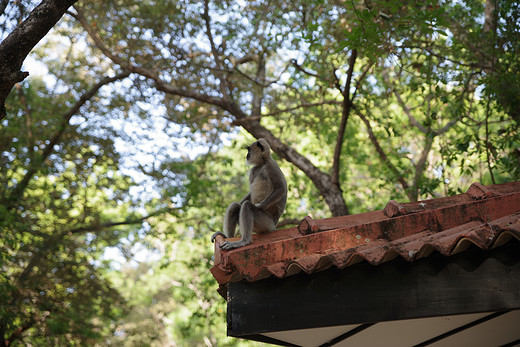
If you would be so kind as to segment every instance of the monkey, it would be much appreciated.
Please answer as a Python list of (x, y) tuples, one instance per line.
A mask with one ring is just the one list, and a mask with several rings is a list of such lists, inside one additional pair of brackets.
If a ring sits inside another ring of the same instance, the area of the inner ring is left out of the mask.
[(262, 233), (274, 231), (280, 217), (284, 211), (287, 200), (287, 184), (284, 175), (276, 162), (271, 156), (271, 148), (265, 139), (261, 138), (247, 148), (246, 162), (252, 166), (249, 173), (249, 181), (250, 191), (239, 203), (234, 202), (229, 205), (226, 212), (223, 225), (224, 233), (216, 232), (211, 236), (212, 243), (217, 235), (221, 235), (227, 238), (233, 237), (238, 223), (242, 239), (234, 242), (226, 241), (220, 247), (225, 250), (235, 249), (252, 243), (252, 233)]

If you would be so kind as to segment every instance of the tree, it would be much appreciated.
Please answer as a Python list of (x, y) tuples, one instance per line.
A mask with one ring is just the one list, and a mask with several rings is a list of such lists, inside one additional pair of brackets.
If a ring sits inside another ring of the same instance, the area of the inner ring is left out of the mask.
[[(55, 344), (95, 343), (232, 345), (238, 343), (224, 336), (223, 302), (215, 292), (216, 285), (209, 272), (212, 250), (208, 235), (220, 229), (225, 207), (248, 190), (243, 147), (259, 137), (268, 138), (289, 184), (289, 199), (282, 223), (296, 223), (308, 214), (318, 218), (383, 208), (389, 199), (414, 200), (463, 192), (475, 179), (485, 184), (519, 179), (520, 140), (515, 112), (517, 80), (518, 52), (517, 7), (513, 1), (442, 4), (432, 1), (405, 4), (397, 1), (301, 1), (289, 4), (269, 2), (158, 2), (125, 0), (117, 2), (94, 1), (76, 5), (30, 55), (48, 68), (48, 75), (16, 84), (6, 104), (6, 115), (0, 124), (0, 191), (1, 343)], [(107, 255), (115, 253), (121, 264)]]
[[(231, 120), (235, 124), (239, 124), (256, 138), (264, 137), (269, 141), (274, 152), (295, 165), (311, 179), (322, 195), (334, 215), (346, 214), (348, 210), (344, 201), (338, 182), (333, 182), (330, 174), (322, 171), (294, 149), (281, 141), (272, 131), (261, 125), (263, 100), (267, 98), (266, 91), (278, 84), (281, 71), (272, 71), (267, 77), (266, 69), (269, 58), (275, 59), (276, 47), (279, 43), (272, 32), (266, 31), (260, 16), (271, 10), (280, 11), (274, 6), (265, 6), (253, 7), (245, 11), (249, 14), (248, 23), (252, 23), (254, 30), (247, 25), (231, 27), (225, 23), (213, 22), (210, 16), (210, 5), (207, 1), (202, 6), (191, 5), (179, 11), (181, 4), (177, 5), (178, 9), (172, 11), (171, 6), (159, 10), (156, 5), (141, 4), (140, 13), (168, 13), (165, 25), (158, 31), (158, 27), (147, 27), (147, 18), (142, 22), (139, 29), (143, 36), (135, 36), (130, 32), (126, 38), (104, 29), (102, 33), (98, 33), (85, 17), (82, 7), (75, 7), (76, 12), (75, 17), (83, 26), (99, 49), (114, 63), (151, 80), (157, 89), (166, 93), (170, 103), (177, 104), (185, 98), (193, 100), (199, 105), (206, 105), (206, 112), (217, 112), (216, 108), (225, 112), (220, 119), (212, 118), (222, 126)], [(171, 53), (176, 53), (177, 65), (160, 72), (146, 65), (167, 66), (168, 62), (159, 56), (146, 54), (137, 61), (143, 59), (143, 63), (128, 62), (128, 55), (119, 56), (113, 53), (120, 50), (109, 48), (110, 43), (128, 39), (128, 47), (147, 47), (151, 52), (160, 50), (160, 46), (171, 48)], [(175, 42), (203, 37), (209, 49), (208, 53), (204, 47), (197, 47), (196, 43), (189, 42), (186, 47), (175, 47), (171, 32), (175, 35)], [(219, 36), (220, 45), (215, 42), (214, 33), (220, 31), (229, 33), (226, 38), (233, 39), (233, 51), (225, 51), (227, 42)], [(193, 81), (201, 80), (198, 74), (205, 70), (214, 71), (212, 79), (201, 79), (209, 85), (196, 89)], [(237, 5), (212, 5), (211, 12), (215, 15), (229, 10), (238, 11)], [(146, 32), (162, 41), (155, 46), (144, 38)], [(131, 19), (122, 17), (114, 9), (110, 9), (117, 18), (115, 22), (122, 23)], [(294, 16), (289, 24), (299, 28), (298, 17)], [(104, 23), (96, 22), (96, 28), (103, 28)], [(171, 74), (164, 81), (162, 77), (167, 71)], [(243, 101), (251, 99), (250, 107)], [(193, 87), (188, 87), (180, 81), (185, 81)], [(120, 35), (125, 35), (127, 31), (122, 31)], [(144, 62), (153, 56), (152, 61)], [(133, 12), (126, 15), (133, 17)]]
[[(462, 115), (454, 116), (437, 129), (427, 126), (417, 127), (418, 123), (408, 112), (410, 124), (425, 136), (414, 173), (402, 173), (395, 165), (396, 147), (384, 152), (366, 116), (360, 112), (369, 109), (369, 99), (362, 91), (373, 92), (368, 81), (371, 77), (381, 81), (381, 71), (388, 68), (388, 59), (399, 58), (402, 66), (421, 66), (421, 73), (413, 75), (401, 68), (400, 77), (419, 79), (411, 84), (442, 82), (443, 94), (430, 90), (429, 103), (444, 99), (451, 87), (447, 71), (454, 68), (461, 80), (461, 95), (467, 100), (477, 93), (475, 74), (486, 72), (474, 63), (463, 61), (474, 58), (458, 54), (460, 45), (445, 38), (444, 31), (458, 32), (455, 23), (461, 10), (460, 6), (441, 7), (436, 2), (402, 5), (396, 3), (347, 3), (343, 5), (304, 2), (279, 6), (267, 3), (241, 5), (233, 3), (214, 4), (206, 1), (202, 4), (178, 3), (174, 6), (143, 3), (134, 11), (120, 12), (117, 7), (109, 8), (111, 22), (86, 18), (100, 10), (94, 2), (89, 8), (76, 6), (74, 16), (88, 33), (93, 42), (113, 63), (148, 79), (157, 90), (164, 92), (168, 115), (174, 122), (198, 128), (208, 127), (228, 131), (228, 126), (240, 126), (256, 138), (267, 138), (275, 152), (307, 175), (323, 197), (333, 216), (349, 213), (343, 191), (349, 192), (348, 184), (341, 181), (346, 167), (342, 150), (348, 141), (344, 134), (352, 113), (356, 113), (366, 126), (367, 132), (379, 155), (410, 200), (416, 200), (422, 190), (420, 183), (434, 139), (462, 120)], [(334, 147), (327, 167), (321, 168), (303, 155), (294, 141), (285, 140), (280, 128), (284, 118), (298, 115), (300, 121), (309, 116), (302, 110), (311, 111), (311, 107), (321, 107), (334, 121), (330, 122), (336, 134), (334, 142), (329, 140), (323, 145)], [(133, 21), (139, 25), (135, 30), (122, 29), (121, 24)], [(401, 85), (397, 93), (402, 95), (414, 86)], [(186, 118), (196, 110), (199, 114), (195, 120)], [(479, 30), (484, 35), (489, 26), (487, 22)], [(476, 5), (470, 11), (485, 11)], [(444, 64), (443, 70), (438, 70), (437, 63)], [(412, 59), (404, 57), (411, 52)], [(130, 1), (126, 8), (133, 8)]]
[[(76, 341), (95, 341), (105, 334), (124, 306), (124, 300), (114, 288), (96, 262), (107, 245), (112, 245), (130, 231), (125, 225), (142, 224), (143, 218), (131, 210), (133, 205), (125, 195), (132, 184), (130, 178), (119, 173), (118, 156), (114, 151), (114, 143), (102, 128), (85, 126), (72, 119), (96, 110), (95, 95), (105, 86), (128, 77), (125, 72), (96, 81), (89, 77), (76, 78), (78, 67), (62, 57), (59, 70), (63, 75), (56, 75), (55, 90), (50, 90), (42, 80), (34, 79), (28, 84), (16, 86), (16, 92), (8, 97), (7, 116), (2, 122), (0, 133), (1, 188), (0, 193), (0, 266), (2, 270), (0, 285), (2, 308), (0, 312), (0, 345), (8, 345), (23, 339), (39, 344), (66, 344)], [(65, 81), (75, 84), (77, 91), (70, 92), (58, 86)]]

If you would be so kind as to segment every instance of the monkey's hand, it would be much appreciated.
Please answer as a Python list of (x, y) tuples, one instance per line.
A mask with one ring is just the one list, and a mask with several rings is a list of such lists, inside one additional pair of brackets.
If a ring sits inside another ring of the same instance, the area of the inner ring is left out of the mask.
[(224, 236), (222, 237), (227, 238), (227, 236), (223, 233), (219, 231), (215, 232), (211, 237), (211, 242), (214, 243), (216, 236), (219, 235)]
[(252, 243), (251, 241), (243, 240), (239, 240), (241, 241), (231, 242), (227, 241), (222, 244), (221, 245), (220, 247), (225, 250), (229, 250), (241, 247), (248, 245)]

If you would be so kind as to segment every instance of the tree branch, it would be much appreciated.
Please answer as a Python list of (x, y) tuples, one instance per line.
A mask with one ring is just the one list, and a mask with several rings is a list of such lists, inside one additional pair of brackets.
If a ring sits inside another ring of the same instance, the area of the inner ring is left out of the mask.
[(294, 58), (291, 62), (294, 67), (299, 71), (309, 76), (314, 77), (318, 79), (322, 79), (322, 76), (319, 75), (313, 72), (308, 71), (304, 69), (301, 65), (300, 66)]
[(265, 60), (262, 54), (259, 56), (257, 72), (255, 82), (255, 87), (253, 88), (254, 92), (252, 104), (251, 115), (253, 117), (257, 116), (261, 116), (261, 109), (264, 91), (265, 77), (266, 79)]
[(21, 338), (21, 337), (23, 333), (24, 332), (29, 329), (36, 324), (37, 320), (35, 318), (31, 317), (28, 321), (22, 324), (21, 326), (14, 330), (12, 334), (5, 341), (5, 346), (8, 346), (15, 341)]
[(392, 163), (380, 145), (378, 140), (374, 133), (369, 121), (362, 113), (358, 111), (357, 114), (364, 123), (365, 123), (369, 137), (379, 155), (381, 159), (387, 166), (392, 172), (399, 182), (410, 199), (411, 197), (409, 190), (410, 187), (402, 175), (396, 167)]
[(432, 131), (432, 133), (435, 137), (436, 136), (440, 135), (446, 132), (460, 120), (457, 118), (455, 119), (453, 119), (440, 129), (436, 131)]
[(27, 99), (21, 85), (16, 83), (15, 88), (17, 89), (23, 110), (25, 114), (25, 122), (27, 142), (28, 154), (30, 161), (34, 160), (34, 148), (35, 144), (32, 129), (32, 111), (27, 103)]
[(158, 216), (167, 213), (171, 211), (176, 211), (180, 208), (166, 208), (142, 217), (116, 222), (110, 222), (85, 226), (69, 230), (63, 234), (74, 234), (86, 232), (100, 231), (104, 229), (113, 227), (117, 226), (138, 224), (150, 218)]
[(415, 173), (413, 181), (412, 190), (409, 195), (411, 201), (417, 201), (418, 197), (418, 187), (423, 174), (426, 167), (427, 158), (432, 146), (435, 136), (432, 134), (426, 135), (425, 144), (420, 157), (415, 167)]
[(306, 103), (296, 106), (285, 109), (280, 109), (266, 114), (254, 116), (250, 116), (245, 118), (238, 119), (230, 123), (235, 126), (241, 126), (246, 123), (256, 122), (265, 117), (269, 117), (277, 115), (282, 113), (289, 112), (302, 108), (306, 108), (325, 105), (335, 105), (342, 104), (342, 101), (330, 100), (331, 101), (326, 101), (314, 103)]
[(0, 15), (3, 15), (6, 8), (9, 3), (9, 0), (1, 0), (0, 3)]
[(475, 63), (466, 63), (459, 61), (455, 60), (452, 58), (448, 56), (437, 53), (433, 51), (433, 47), (426, 47), (415, 45), (404, 45), (403, 47), (409, 48), (412, 49), (417, 49), (421, 51), (425, 51), (429, 54), (435, 57), (444, 61), (447, 61), (457, 65), (463, 66), (475, 69), (484, 70), (489, 69), (489, 66)]
[(401, 94), (396, 88), (394, 83), (390, 81), (390, 78), (387, 72), (383, 69), (383, 78), (385, 82), (389, 85), (403, 111), (407, 116), (411, 125), (416, 127), (418, 129), (424, 134), (428, 134), (430, 130), (428, 129), (418, 122), (416, 118), (412, 115), (411, 110), (406, 104), (402, 98)]
[(490, 148), (492, 148), (492, 146), (490, 142), (489, 141), (489, 121), (488, 123), (490, 112), (490, 100), (489, 97), (486, 106), (485, 130), (485, 139), (486, 157), (487, 165), (490, 175), (493, 184), (497, 184), (496, 183), (491, 165), (491, 161)]
[(496, 32), (497, 22), (498, 18), (497, 13), (497, 0), (486, 0), (486, 4), (484, 12), (485, 18), (485, 20), (483, 28), (483, 32), (486, 33), (490, 33), (495, 34)]
[(219, 53), (214, 41), (211, 29), (211, 20), (209, 14), (209, 0), (204, 0), (204, 11), (202, 17), (205, 22), (206, 30), (206, 34), (210, 43), (211, 51), (214, 58), (215, 64), (217, 68), (217, 72), (216, 73), (218, 78), (220, 82), (220, 90), (222, 94), (224, 99), (230, 98), (226, 89), (227, 85), (226, 81), (222, 73), (223, 65), (219, 57)]
[(54, 146), (58, 143), (65, 131), (73, 115), (77, 113), (82, 106), (95, 95), (100, 88), (105, 85), (111, 83), (129, 76), (129, 72), (127, 71), (112, 77), (106, 77), (95, 85), (84, 94), (80, 98), (62, 117), (58, 130), (50, 140), (43, 150), (39, 158), (33, 162), (32, 161), (23, 178), (13, 189), (9, 196), (7, 206), (12, 207), (21, 198), (30, 181), (33, 177), (42, 167), (45, 161), (54, 150)]
[(78, 20), (99, 49), (111, 60), (116, 64), (121, 66), (124, 69), (138, 74), (145, 77), (149, 78), (155, 82), (157, 89), (166, 93), (178, 96), (185, 97), (217, 106), (239, 118), (245, 118), (246, 116), (240, 108), (234, 101), (221, 98), (214, 97), (189, 89), (180, 88), (162, 81), (156, 72), (152, 70), (137, 66), (125, 61), (113, 53), (104, 45), (103, 41), (97, 32), (90, 26), (81, 9), (76, 6), (74, 6), (77, 13), (68, 13)]
[(27, 56), (34, 47), (48, 32), (59, 20), (70, 6), (78, 0), (43, 0), (29, 15), (26, 20), (19, 24), (0, 44), (0, 120), (6, 116), (5, 101), (15, 83), (23, 81), (29, 74), (20, 70), (23, 62)]
[(357, 81), (354, 92), (352, 94), (351, 98), (351, 102), (353, 102), (361, 85), (362, 81), (363, 81), (373, 65), (374, 65), (374, 61), (370, 61), (365, 67), (363, 70), (363, 71), (357, 80)]
[(329, 206), (333, 215), (341, 215), (348, 214), (348, 210), (339, 188), (333, 186), (330, 182), (330, 176), (322, 172), (316, 167), (306, 158), (287, 145), (283, 143), (268, 130), (260, 125), (259, 120), (255, 120), (249, 121), (247, 116), (236, 102), (232, 100), (226, 100), (222, 98), (214, 97), (191, 90), (183, 89), (163, 82), (155, 72), (147, 69), (130, 64), (113, 54), (104, 45), (101, 38), (89, 24), (85, 17), (79, 8), (75, 7), (78, 14), (72, 14), (80, 23), (85, 29), (98, 48), (110, 59), (115, 63), (131, 71), (153, 80), (156, 84), (156, 88), (161, 91), (174, 95), (186, 97), (219, 107), (228, 112), (235, 117), (235, 124), (240, 124), (247, 131), (256, 138), (265, 137), (270, 144), (273, 151), (299, 168), (313, 181)]
[[(260, 117), (265, 117), (277, 115), (282, 113), (289, 112), (302, 108), (306, 108), (311, 107), (326, 105), (336, 105), (344, 103), (342, 101), (332, 100), (325, 100), (325, 101), (313, 103), (304, 103), (297, 106), (292, 107), (285, 109), (280, 109), (263, 115)], [(248, 118), (254, 119), (254, 117), (250, 117)]]
[(333, 156), (333, 160), (332, 169), (331, 175), (332, 183), (339, 187), (339, 176), (341, 153), (344, 140), (344, 136), (347, 123), (349, 118), (352, 105), (352, 101), (350, 97), (350, 88), (355, 64), (357, 57), (357, 50), (354, 49), (351, 54), (349, 61), (349, 68), (347, 72), (347, 79), (344, 88), (342, 92), (343, 97), (342, 110), (342, 114), (337, 136), (335, 148)]
[[(39, 248), (43, 252), (52, 252), (54, 248), (58, 246), (61, 239), (67, 235), (79, 234), (79, 233), (100, 231), (107, 228), (124, 225), (132, 225), (141, 223), (147, 219), (175, 210), (179, 210), (176, 208), (166, 208), (143, 217), (117, 222), (110, 222), (80, 227), (51, 235), (44, 240)], [(43, 254), (35, 252), (27, 265), (23, 270), (17, 279), (18, 283), (23, 283), (31, 273), (33, 268), (37, 266)], [(13, 297), (12, 302), (16, 301), (16, 297)]]

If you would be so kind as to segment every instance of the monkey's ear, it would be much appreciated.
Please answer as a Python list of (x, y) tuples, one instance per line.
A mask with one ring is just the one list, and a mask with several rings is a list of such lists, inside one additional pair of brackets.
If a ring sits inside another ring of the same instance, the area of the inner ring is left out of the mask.
[(264, 148), (262, 144), (258, 141), (257, 144), (257, 145), (258, 146), (263, 153), (264, 149)]

